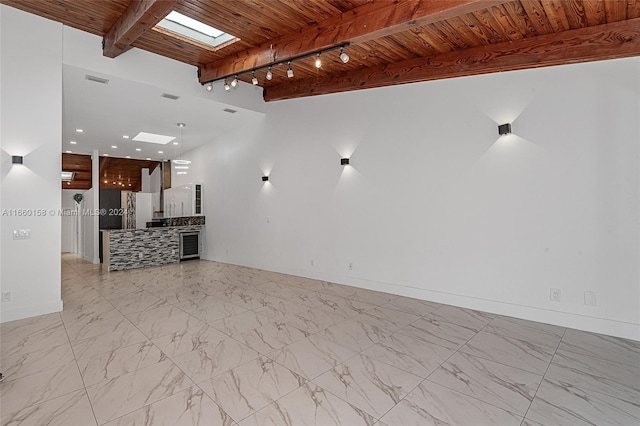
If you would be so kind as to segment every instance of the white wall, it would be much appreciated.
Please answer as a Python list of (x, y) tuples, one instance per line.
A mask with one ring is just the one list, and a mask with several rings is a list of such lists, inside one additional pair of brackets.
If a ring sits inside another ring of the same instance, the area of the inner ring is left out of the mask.
[[(270, 103), (264, 121), (245, 121), (245, 127), (184, 156), (194, 162), (187, 176), (173, 176), (174, 186), (190, 181), (204, 181), (208, 259), (285, 272), (640, 340), (639, 216), (640, 58), (619, 60), (495, 74)], [(497, 125), (512, 121), (515, 134), (498, 139)], [(598, 306), (584, 306), (584, 291), (596, 292)], [(550, 302), (550, 288), (561, 288), (562, 302)], [(352, 168), (339, 166), (342, 156), (351, 157)], [(262, 184), (261, 174), (270, 174), (270, 183)]]
[[(2, 215), (0, 235), (1, 245), (1, 292), (11, 292), (11, 302), (2, 303), (0, 317), (3, 322), (62, 310), (60, 268), (61, 220), (57, 213), (61, 205), (60, 171), (61, 167), (62, 71), (62, 25), (1, 5), (0, 10), (0, 103), (2, 107), (0, 115), (1, 128), (0, 133), (2, 174), (1, 192), (2, 208), (46, 212), (41, 216), (24, 216)], [(13, 240), (14, 229), (31, 229), (31, 240)], [(24, 166), (11, 166), (11, 155), (24, 155)]]
[[(82, 235), (82, 251), (81, 253), (84, 260), (93, 263), (99, 263), (99, 254), (96, 249), (96, 245), (98, 244), (96, 232), (95, 231), (98, 227), (98, 217), (90, 214), (82, 214), (82, 221), (81, 231)], [(93, 210), (97, 199), (99, 203), (99, 190), (97, 193), (93, 187), (84, 193), (84, 198), (81, 205), (82, 211)]]
[(61, 207), (64, 212), (68, 214), (61, 217), (61, 252), (78, 253), (78, 239), (79, 237), (81, 216), (77, 204), (73, 198), (75, 194), (83, 194), (85, 190), (69, 190), (63, 189), (61, 196)]

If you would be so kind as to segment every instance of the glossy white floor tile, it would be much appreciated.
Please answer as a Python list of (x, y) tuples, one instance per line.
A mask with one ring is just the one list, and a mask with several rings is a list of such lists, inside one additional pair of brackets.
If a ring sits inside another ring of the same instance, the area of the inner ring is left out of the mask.
[(0, 369), (6, 378), (0, 386), (0, 425), (120, 426), (139, 425), (260, 425), (375, 426), (435, 425), (639, 425), (640, 417), (640, 342), (617, 338), (326, 282), (215, 262), (193, 261), (153, 268), (109, 273), (72, 256), (64, 256), (62, 264), (64, 312), (0, 324)]

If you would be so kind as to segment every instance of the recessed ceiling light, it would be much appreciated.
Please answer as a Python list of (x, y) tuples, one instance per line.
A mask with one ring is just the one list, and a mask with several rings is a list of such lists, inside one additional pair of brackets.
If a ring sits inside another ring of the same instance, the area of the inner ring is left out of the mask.
[(103, 156), (109, 156), (109, 154), (105, 154), (107, 153), (103, 154)]
[(124, 138), (122, 139), (129, 139), (129, 137), (130, 136), (126, 135), (121, 136)]
[(71, 142), (69, 143), (74, 145), (78, 143), (75, 141), (69, 141)]
[(83, 129), (78, 128), (74, 130), (77, 132), (78, 133), (83, 133)]
[(111, 148), (113, 149), (117, 149), (117, 146), (116, 145), (112, 145)]
[(64, 152), (68, 153), (72, 153), (72, 151), (68, 150)]
[(184, 175), (188, 173), (185, 171), (180, 171), (176, 173), (179, 175)]
[(161, 135), (144, 132), (140, 132), (132, 139), (135, 141), (145, 142), (159, 144), (166, 144), (173, 141), (176, 138), (172, 136)]
[(163, 154), (163, 151), (158, 151), (159, 154)]
[(136, 151), (139, 152), (142, 150), (140, 148), (136, 148)]
[(126, 156), (124, 157), (128, 159), (129, 159), (132, 157), (128, 155)]
[(151, 160), (151, 158), (146, 158), (146, 160)]
[(190, 160), (176, 159), (172, 161), (174, 162), (172, 163), (176, 164), (185, 165), (191, 164), (191, 162)]
[(173, 142), (173, 145), (177, 145), (180, 143), (176, 142)]

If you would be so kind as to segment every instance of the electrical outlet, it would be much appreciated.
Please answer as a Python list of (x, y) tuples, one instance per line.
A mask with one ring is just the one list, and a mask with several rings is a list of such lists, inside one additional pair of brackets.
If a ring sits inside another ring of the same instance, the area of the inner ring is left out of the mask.
[(10, 302), (11, 300), (11, 292), (2, 292), (1, 297), (1, 301), (4, 302)]
[(596, 306), (596, 293), (591, 291), (585, 291), (584, 294), (584, 304), (588, 306)]
[(349, 263), (348, 268), (350, 271), (353, 270), (353, 263)]
[(561, 300), (561, 290), (556, 288), (551, 288), (550, 291), (550, 300), (556, 302), (560, 302)]

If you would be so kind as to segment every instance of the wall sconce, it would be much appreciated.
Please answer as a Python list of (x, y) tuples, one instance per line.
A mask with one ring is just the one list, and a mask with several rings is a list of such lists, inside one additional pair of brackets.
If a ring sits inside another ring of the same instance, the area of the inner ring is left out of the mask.
[(22, 165), (23, 163), (23, 156), (12, 156), (12, 164), (18, 164)]
[(510, 123), (506, 123), (498, 126), (498, 131), (499, 135), (506, 135), (511, 133), (511, 125)]
[(265, 182), (269, 181), (269, 177), (267, 176), (262, 176), (262, 181)]
[(345, 166), (350, 164), (350, 162), (349, 158), (342, 158), (341, 161), (341, 165)]

